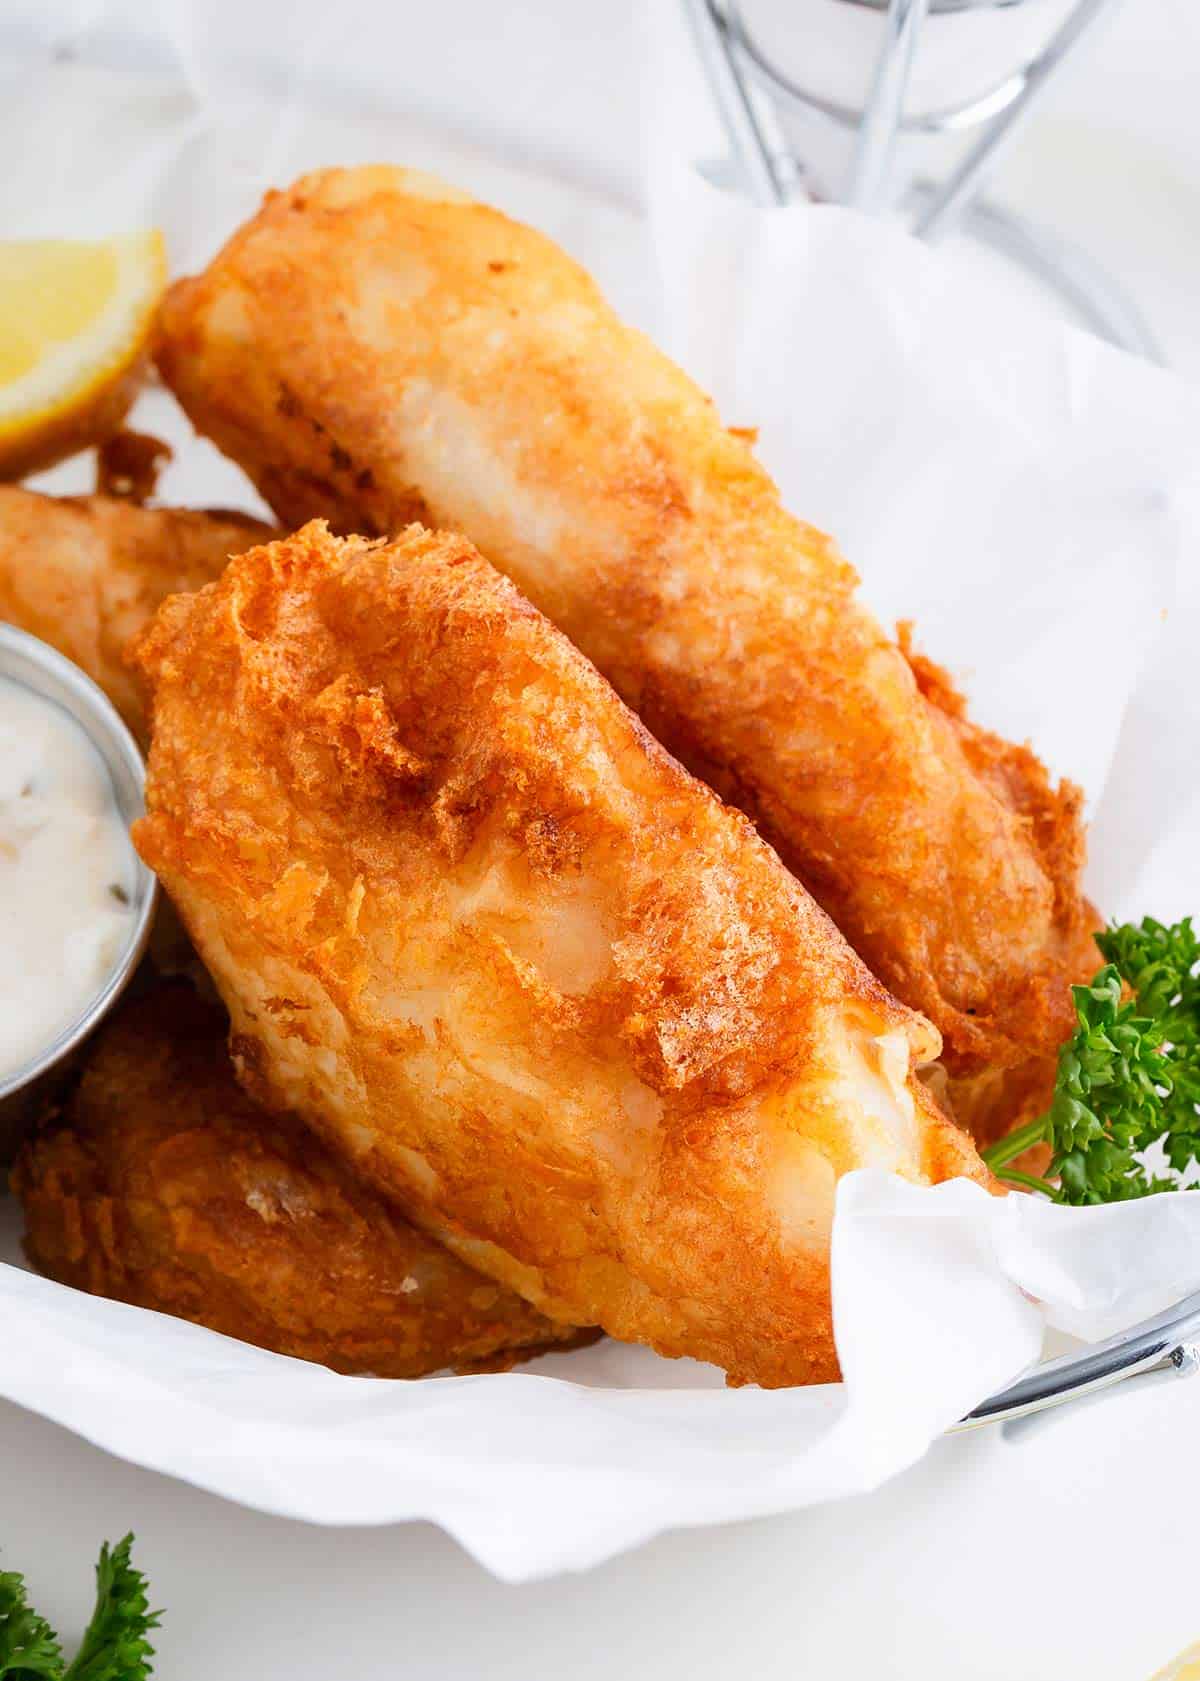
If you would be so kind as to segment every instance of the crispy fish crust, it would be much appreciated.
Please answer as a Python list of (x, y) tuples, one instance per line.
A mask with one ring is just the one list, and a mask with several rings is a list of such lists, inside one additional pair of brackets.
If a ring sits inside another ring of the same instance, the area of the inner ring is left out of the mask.
[(939, 1048), (935, 1029), (889, 996), (743, 816), (726, 807), (661, 749), (582, 655), (463, 539), (411, 528), (392, 544), (336, 540), (317, 522), (290, 539), (250, 552), (200, 595), (169, 599), (135, 651), (154, 693), (147, 817), (134, 832), (141, 853), (164, 880), (232, 1013), (234, 1061), (255, 1096), (297, 1112), (433, 1236), (552, 1316), (721, 1365), (733, 1379), (777, 1386), (834, 1377), (827, 1248), (835, 1179), (848, 1169), (875, 1163), (920, 1183), (984, 1169), (911, 1072)]
[[(967, 715), (965, 700), (946, 671), (914, 650), (911, 623), (900, 624), (900, 647), (912, 670), (922, 696), (950, 722), (975, 773), (995, 787), (999, 796), (1025, 815), (1060, 894), (1077, 882), (1082, 871), (1082, 830), (1076, 820), (1068, 821), (1041, 765), (1027, 747), (1015, 747), (973, 724)], [(1051, 1048), (1013, 1063), (998, 1061), (972, 1071), (955, 1072), (963, 1067), (952, 1055), (945, 1058), (948, 1076), (944, 1095), (955, 1117), (983, 1147), (1047, 1110), (1053, 1095), (1058, 1065), (1058, 1040), (1068, 1037), (1074, 1026), (1073, 1018), (1064, 1025), (1048, 1014), (1054, 1025)], [(1088, 900), (1079, 899), (1077, 904), (1059, 903), (1061, 921), (1075, 924), (1063, 988), (1069, 998), (1069, 984), (1089, 980), (1102, 960), (1092, 934), (1103, 922)], [(1049, 1150), (1039, 1147), (1012, 1164), (1030, 1172), (1042, 1172), (1049, 1159)]]
[(1050, 1053), (1074, 1025), (1067, 985), (1095, 967), (1079, 880), (1083, 853), (1079, 790), (1052, 786), (1034, 755), (977, 729), (855, 600), (856, 575), (827, 538), (790, 516), (743, 438), (724, 429), (709, 399), (643, 337), (619, 322), (587, 275), (544, 237), (429, 177), (379, 166), (317, 173), (268, 199), (202, 276), (175, 285), (162, 313), (158, 365), (196, 425), (242, 465), (288, 524), (324, 514), (339, 530), (389, 534), (411, 518), (465, 532), (595, 663), (671, 752), (752, 817), (884, 983), (941, 1029), (949, 1072), (964, 1075)]
[(269, 528), (248, 517), (170, 509), (144, 509), (123, 500), (99, 496), (59, 499), (0, 485), (0, 618), (36, 635), (77, 663), (106, 693), (135, 734), (145, 740), (146, 720), (138, 682), (120, 657), (129, 638), (145, 625), (167, 594), (199, 588), (218, 576), (230, 556), (269, 536)]
[(164, 985), (126, 1006), (100, 1036), (77, 1088), (54, 1123), (24, 1146), (12, 1179), (26, 1216), (26, 1251), (40, 1270), (64, 1284), (194, 1321), (261, 1347), (325, 1364), (339, 1371), (411, 1379), (448, 1366), (511, 1363), (512, 1352), (547, 1345), (572, 1335), (420, 1234), (380, 1197), (354, 1179), (294, 1117), (265, 1115), (240, 1091), (224, 1048), (225, 1012), (205, 1002), (184, 981)]

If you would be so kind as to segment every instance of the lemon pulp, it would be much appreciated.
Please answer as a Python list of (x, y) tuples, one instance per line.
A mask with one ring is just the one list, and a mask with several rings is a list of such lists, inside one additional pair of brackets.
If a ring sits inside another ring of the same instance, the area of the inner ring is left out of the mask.
[(110, 247), (62, 241), (38, 241), (0, 247), (0, 386), (7, 385), (34, 368), (48, 346), (75, 338), (102, 315), (117, 290), (118, 261)]

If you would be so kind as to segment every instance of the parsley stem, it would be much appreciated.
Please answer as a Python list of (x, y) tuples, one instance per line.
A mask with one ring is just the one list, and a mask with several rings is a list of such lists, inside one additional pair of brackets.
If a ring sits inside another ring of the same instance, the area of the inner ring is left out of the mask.
[[(1047, 1115), (1041, 1115), (1000, 1139), (981, 1152), (982, 1160), (997, 1173), (1007, 1164), (1035, 1144), (1045, 1142), (1047, 1137)], [(1042, 1181), (1037, 1187), (1042, 1189)]]
[(1003, 1180), (1023, 1187), (1028, 1190), (1040, 1192), (1056, 1201), (1056, 1187), (1047, 1180), (1009, 1168), (1000, 1168), (996, 1176)]

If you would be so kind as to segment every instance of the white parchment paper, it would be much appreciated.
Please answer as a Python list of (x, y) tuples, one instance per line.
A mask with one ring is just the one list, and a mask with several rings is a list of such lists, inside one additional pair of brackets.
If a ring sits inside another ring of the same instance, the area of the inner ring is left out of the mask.
[[(293, 72), (271, 105), (205, 57), (203, 31), (171, 36), (142, 69), (51, 62), (49, 53), (1, 68), (0, 138), (13, 165), (0, 183), (4, 233), (81, 235), (160, 221), (178, 268), (201, 263), (268, 185), (322, 163), (386, 159), (436, 169), (549, 231), (591, 267), (624, 312), (656, 333), (717, 398), (728, 423), (761, 426), (761, 451), (796, 511), (837, 534), (881, 615), (916, 619), (920, 645), (960, 675), (982, 720), (1024, 739), (1087, 788), (1093, 819), (1092, 891), (1110, 914), (1175, 916), (1198, 909), (1200, 697), (1192, 651), (1200, 624), (1200, 397), (1179, 384), (969, 280), (956, 260), (837, 209), (758, 213), (710, 188), (694, 167), (718, 147), (673, 6), (652, 7), (646, 33), (647, 161), (644, 215), (459, 146), (389, 111), (353, 118), (317, 101), (311, 67)], [(715, 1370), (608, 1343), (501, 1375), (399, 1383), (341, 1377), (154, 1314), (82, 1296), (20, 1266), (15, 1208), (0, 1205), (0, 1392), (125, 1457), (264, 1510), (328, 1524), (436, 1520), (497, 1575), (513, 1580), (588, 1566), (661, 1530), (777, 1511), (869, 1490), (919, 1457), (937, 1434), (1038, 1356), (1046, 1322), (1084, 1336), (1102, 1335), (1200, 1285), (1200, 1197), (1181, 1195), (1114, 1209), (1065, 1211), (1019, 1196), (997, 1201), (962, 1181), (922, 1191), (871, 1171), (842, 1181), (834, 1234), (834, 1310), (845, 1384), (801, 1392), (726, 1391)], [(255, 506), (237, 471), (193, 439), (162, 392), (148, 394), (136, 420), (174, 440), (179, 454), (163, 489), (171, 501)], [(50, 476), (56, 488), (84, 488), (75, 465)]]

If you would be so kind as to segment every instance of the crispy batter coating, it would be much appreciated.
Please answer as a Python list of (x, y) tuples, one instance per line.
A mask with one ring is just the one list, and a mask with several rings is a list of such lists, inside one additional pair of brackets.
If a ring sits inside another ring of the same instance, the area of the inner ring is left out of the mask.
[(154, 692), (147, 817), (134, 832), (141, 853), (164, 880), (232, 1014), (234, 1061), (256, 1097), (296, 1111), (433, 1236), (552, 1316), (720, 1364), (734, 1380), (779, 1385), (833, 1377), (827, 1251), (835, 1179), (853, 1166), (884, 1165), (917, 1182), (984, 1172), (966, 1138), (946, 1120), (911, 1071), (938, 1051), (937, 1031), (888, 995), (743, 816), (725, 806), (663, 750), (581, 654), (463, 539), (412, 528), (391, 544), (336, 540), (317, 522), (285, 541), (252, 551), (201, 594), (169, 599), (135, 651)]
[(174, 452), (168, 443), (155, 435), (124, 428), (106, 440), (97, 448), (95, 492), (142, 506), (154, 496), (162, 472), (174, 457)]
[(106, 693), (135, 734), (144, 741), (147, 733), (143, 701), (135, 676), (123, 662), (122, 652), (131, 635), (143, 628), (167, 594), (199, 588), (219, 575), (229, 557), (270, 535), (267, 527), (245, 516), (166, 509), (145, 509), (120, 499), (98, 496), (61, 499), (0, 485), (0, 618), (36, 635), (77, 663)]
[[(1033, 1058), (1009, 1069), (989, 1069), (978, 1075), (947, 1079), (932, 1086), (937, 1097), (982, 1149), (1047, 1111), (1054, 1095), (1058, 1060), (1056, 1056)], [(1052, 1156), (1049, 1146), (1039, 1143), (1008, 1164), (1029, 1174), (1044, 1175)]]
[[(911, 623), (899, 626), (901, 650), (908, 661), (923, 697), (949, 720), (975, 773), (996, 789), (999, 797), (1021, 813), (1036, 837), (1040, 855), (1052, 861), (1051, 876), (1060, 895), (1074, 891), (1083, 867), (1082, 831), (1073, 808), (1065, 814), (1061, 794), (1052, 789), (1044, 768), (1028, 748), (1014, 746), (973, 724), (966, 714), (966, 702), (945, 670), (914, 650)], [(984, 1147), (1046, 1110), (1054, 1093), (1058, 1051), (1053, 1048), (1011, 1064), (997, 1063), (972, 1072), (955, 1073), (956, 1061), (949, 1056), (945, 1099), (956, 1119)], [(1076, 928), (1065, 963), (1068, 998), (1070, 983), (1087, 981), (1100, 963), (1092, 934), (1103, 922), (1090, 902), (1061, 900), (1057, 913), (1063, 924), (1072, 923)], [(1040, 1147), (1018, 1159), (1017, 1165), (1029, 1172), (1041, 1172), (1050, 1158), (1048, 1150)], [(1067, 1038), (1074, 1022), (1053, 1029), (1058, 1038)]]
[(225, 1012), (201, 999), (187, 983), (173, 981), (126, 1005), (98, 1037), (78, 1087), (49, 1126), (25, 1145), (12, 1177), (26, 1216), (26, 1251), (40, 1270), (64, 1284), (194, 1321), (261, 1347), (325, 1364), (339, 1371), (410, 1379), (447, 1367), (510, 1364), (516, 1350), (529, 1352), (572, 1335), (426, 1238), (343, 1167), (292, 1116), (266, 1116), (240, 1090), (225, 1052)]
[(198, 427), (241, 463), (288, 524), (324, 514), (341, 530), (390, 534), (410, 518), (463, 531), (588, 655), (673, 754), (751, 816), (885, 984), (940, 1027), (950, 1072), (965, 1075), (1049, 1053), (1073, 1027), (1068, 984), (1089, 972), (1079, 790), (1052, 786), (1033, 754), (973, 728), (944, 688), (930, 683), (855, 599), (856, 575), (827, 538), (788, 515), (742, 434), (723, 429), (710, 401), (649, 342), (620, 323), (588, 277), (547, 239), (428, 177), (380, 166), (314, 174), (268, 199), (202, 276), (175, 285), (162, 312), (158, 365)]

